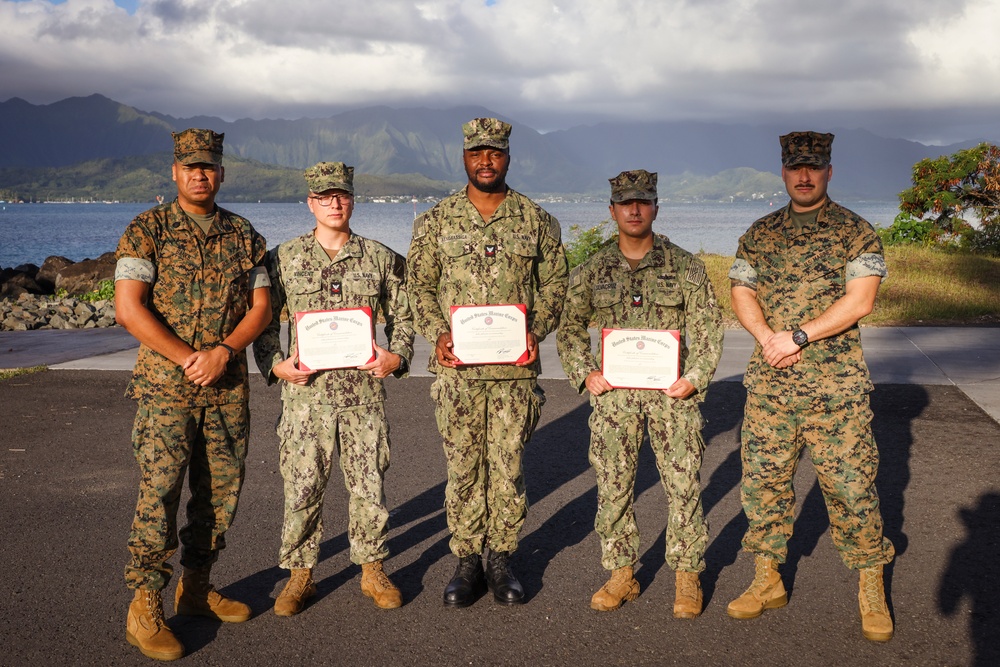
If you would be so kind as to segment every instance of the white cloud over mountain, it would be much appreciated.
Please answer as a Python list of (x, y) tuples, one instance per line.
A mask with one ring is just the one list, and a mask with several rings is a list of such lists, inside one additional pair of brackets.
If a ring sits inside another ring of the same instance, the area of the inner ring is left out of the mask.
[(371, 2), (240, 0), (140, 0), (133, 15), (108, 0), (0, 1), (0, 100), (17, 95), (37, 104), (97, 92), (139, 108), (183, 116), (208, 114), (226, 118), (318, 116), (367, 105), (421, 106), (482, 105), (545, 130), (604, 119), (700, 119), (737, 122), (798, 121), (798, 125), (861, 125), (911, 138), (949, 141), (1000, 131), (1000, 49), (992, 33), (1000, 22), (1000, 1), (858, 0), (824, 3), (778, 0), (389, 0)]

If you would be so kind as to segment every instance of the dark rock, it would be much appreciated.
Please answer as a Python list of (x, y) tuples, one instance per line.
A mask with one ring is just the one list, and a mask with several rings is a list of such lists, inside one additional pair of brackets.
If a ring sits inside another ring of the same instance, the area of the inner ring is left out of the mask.
[(73, 261), (63, 256), (50, 256), (44, 261), (35, 278), (36, 282), (44, 289), (46, 294), (51, 294), (55, 292), (55, 284), (58, 273), (63, 269), (73, 264)]
[(26, 273), (16, 272), (5, 278), (0, 285), (0, 298), (6, 298), (17, 297), (24, 293), (39, 294), (42, 290), (35, 280)]
[(26, 263), (14, 267), (14, 270), (28, 275), (37, 281), (36, 275), (40, 270), (38, 266), (32, 263)]
[(114, 280), (115, 263), (114, 253), (109, 252), (102, 255), (95, 260), (87, 259), (65, 267), (59, 271), (55, 279), (55, 291), (65, 290), (67, 294), (72, 295), (84, 294), (98, 289), (102, 280)]

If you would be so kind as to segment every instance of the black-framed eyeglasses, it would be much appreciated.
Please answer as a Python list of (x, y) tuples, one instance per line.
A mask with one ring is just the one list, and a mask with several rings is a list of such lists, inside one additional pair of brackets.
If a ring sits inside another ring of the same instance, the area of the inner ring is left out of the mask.
[(346, 205), (352, 201), (353, 196), (347, 193), (340, 193), (342, 194), (326, 195), (310, 195), (309, 198), (319, 204), (320, 206), (327, 207), (331, 205), (335, 199), (342, 205)]

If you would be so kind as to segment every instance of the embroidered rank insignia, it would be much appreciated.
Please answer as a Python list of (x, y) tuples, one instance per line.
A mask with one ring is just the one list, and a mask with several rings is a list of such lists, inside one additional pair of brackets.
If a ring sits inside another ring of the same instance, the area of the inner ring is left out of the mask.
[(484, 254), (486, 258), (491, 258), (496, 256), (496, 251), (497, 247), (496, 244), (489, 244), (485, 246), (485, 250)]
[(643, 299), (641, 294), (633, 294), (631, 297), (631, 302), (633, 307), (642, 307), (643, 303)]
[(331, 285), (331, 293), (338, 295), (342, 293), (342, 285), (341, 281), (334, 281)]

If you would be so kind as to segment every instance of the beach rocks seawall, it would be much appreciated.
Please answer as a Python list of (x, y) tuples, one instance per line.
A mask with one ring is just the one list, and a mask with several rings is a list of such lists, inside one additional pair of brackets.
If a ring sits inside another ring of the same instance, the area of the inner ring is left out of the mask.
[(12, 268), (0, 268), (0, 330), (69, 329), (115, 326), (115, 312), (113, 300), (85, 301), (75, 297), (99, 290), (102, 281), (114, 279), (115, 260), (114, 253), (108, 252), (95, 259), (87, 259), (77, 262), (57, 255), (47, 258), (41, 267), (29, 263)]
[(50, 295), (33, 295), (29, 293), (24, 293), (15, 299), (0, 299), (0, 330), (9, 331), (22, 331), (38, 329), (79, 329), (115, 326), (115, 308), (112, 300), (89, 302), (70, 297), (60, 298)]

